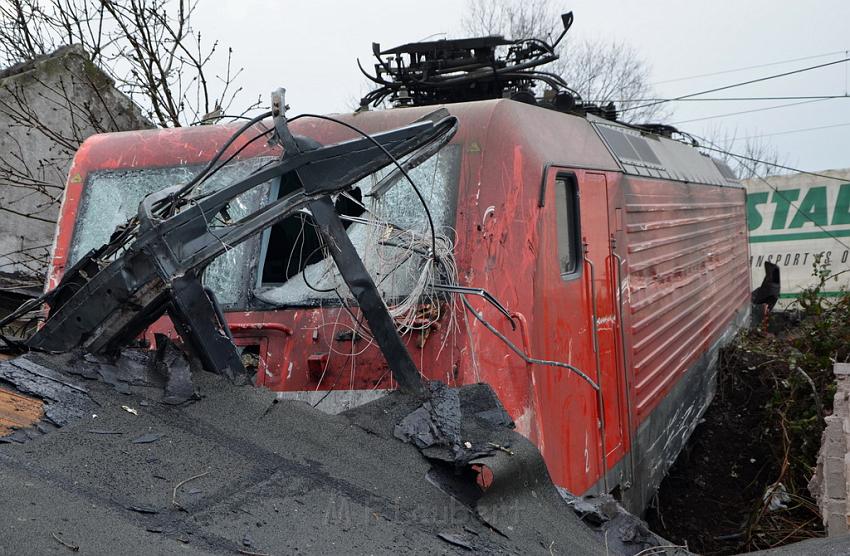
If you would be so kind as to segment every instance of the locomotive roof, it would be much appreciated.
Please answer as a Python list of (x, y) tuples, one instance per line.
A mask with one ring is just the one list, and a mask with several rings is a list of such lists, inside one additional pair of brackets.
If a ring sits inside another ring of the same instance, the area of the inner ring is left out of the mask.
[[(609, 171), (621, 171), (629, 175), (735, 187), (739, 183), (726, 165), (700, 152), (692, 146), (643, 130), (589, 115), (581, 116), (559, 112), (506, 99), (452, 104), (443, 106), (461, 122), (455, 141), (484, 149), (503, 148), (507, 145), (520, 146), (525, 154), (536, 157), (544, 163)], [(239, 123), (207, 126), (125, 132), (94, 136), (84, 143), (79, 153), (90, 170), (102, 167), (121, 168), (192, 164), (204, 162), (238, 128)], [(339, 119), (370, 133), (406, 125), (441, 107), (424, 106), (334, 115)], [(352, 132), (332, 122), (303, 118), (291, 123), (294, 133), (306, 135), (326, 144), (353, 138)], [(256, 156), (264, 151), (262, 147), (246, 149), (244, 156)]]

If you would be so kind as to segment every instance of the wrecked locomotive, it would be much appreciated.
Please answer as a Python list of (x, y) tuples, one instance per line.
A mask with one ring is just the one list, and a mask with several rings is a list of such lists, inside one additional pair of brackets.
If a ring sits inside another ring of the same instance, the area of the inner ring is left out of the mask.
[[(745, 320), (750, 305), (745, 192), (725, 165), (668, 136), (670, 130), (624, 125), (611, 118), (613, 109), (585, 106), (552, 75), (528, 70), (554, 56), (552, 44), (490, 38), (412, 44), (375, 55), (408, 56), (407, 65), (377, 64), (379, 92), (364, 99), (364, 106), (390, 97), (396, 107), (323, 118), (306, 116), (288, 120), (302, 151), (376, 137), (427, 119), (440, 107), (458, 121), (452, 139), (418, 158), (374, 171), (336, 195), (333, 204), (422, 377), (455, 385), (485, 382), (493, 387), (521, 433), (539, 446), (554, 482), (574, 493), (612, 492), (632, 511), (642, 511), (713, 397), (717, 352)], [(222, 254), (206, 267), (202, 279), (213, 305), (221, 308), (222, 330), (240, 350), (241, 362), (255, 370), (256, 384), (331, 412), (373, 400), (399, 385), (391, 356), (382, 346), (373, 322), (349, 294), (326, 237), (318, 231), (313, 210), (304, 208), (238, 244), (220, 238)], [(51, 290), (94, 249), (112, 239), (145, 199), (208, 170), (199, 187), (201, 201), (227, 184), (254, 176), (289, 152), (286, 141), (266, 142), (277, 123), (265, 120), (245, 128), (226, 152), (230, 157), (208, 172), (213, 156), (237, 128), (227, 125), (108, 134), (90, 137), (75, 155), (62, 204), (48, 285)], [(201, 212), (207, 229), (223, 229), (293, 192), (292, 175), (283, 173), (241, 193), (216, 214)], [(155, 333), (182, 336), (165, 316), (143, 332), (149, 342)], [(529, 83), (541, 80), (559, 92), (535, 99)], [(510, 53), (496, 60), (498, 48)]]

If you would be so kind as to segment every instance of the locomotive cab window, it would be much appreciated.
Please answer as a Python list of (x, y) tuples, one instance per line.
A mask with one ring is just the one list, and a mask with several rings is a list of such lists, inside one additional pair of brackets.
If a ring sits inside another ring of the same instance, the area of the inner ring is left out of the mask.
[[(384, 299), (392, 300), (403, 299), (415, 289), (422, 274), (427, 253), (431, 246), (429, 221), (416, 192), (394, 165), (390, 165), (354, 183), (346, 193), (335, 197), (334, 204), (348, 236)], [(328, 249), (322, 243), (310, 215), (303, 211), (266, 230), (261, 243), (257, 284), (252, 294), (265, 304), (277, 307), (315, 306), (337, 303), (339, 292), (345, 292), (347, 288)], [(420, 163), (408, 172), (429, 208), (437, 239), (437, 247), (450, 246), (449, 242), (441, 239), (450, 237), (454, 222), (461, 153), (460, 145), (447, 145), (438, 152)], [(285, 181), (271, 194), (274, 199), (290, 194), (296, 185)]]
[[(312, 216), (304, 212), (300, 212), (274, 225), (264, 232), (261, 250), (258, 276), (261, 285), (270, 286), (281, 285), (295, 276), (299, 276), (305, 268), (321, 261), (325, 258), (318, 230), (315, 226)], [(362, 216), (364, 212), (362, 201), (362, 191), (358, 188), (353, 188), (348, 194), (337, 196), (333, 203), (344, 225), (347, 230), (353, 222), (349, 219)], [(290, 176), (285, 176), (272, 186), (271, 200), (280, 199), (290, 194), (301, 186)]]
[(578, 194), (575, 177), (568, 175), (558, 175), (555, 184), (555, 197), (558, 256), (560, 271), (562, 278), (568, 278), (576, 273), (578, 269), (579, 247), (579, 219), (577, 198)]

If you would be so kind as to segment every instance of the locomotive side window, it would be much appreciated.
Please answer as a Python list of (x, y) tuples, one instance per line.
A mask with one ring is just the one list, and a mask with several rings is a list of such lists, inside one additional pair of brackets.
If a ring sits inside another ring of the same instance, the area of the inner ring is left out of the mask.
[(579, 257), (578, 240), (578, 219), (577, 187), (574, 176), (558, 176), (555, 185), (555, 201), (557, 220), (558, 256), (561, 276), (565, 278), (575, 273), (578, 268), (577, 262)]

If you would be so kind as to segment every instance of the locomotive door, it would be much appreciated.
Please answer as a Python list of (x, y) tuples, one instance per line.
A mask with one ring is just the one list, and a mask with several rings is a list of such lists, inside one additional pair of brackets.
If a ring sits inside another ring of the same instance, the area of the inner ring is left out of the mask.
[[(540, 223), (540, 249), (534, 283), (535, 301), (532, 341), (534, 353), (551, 361), (568, 363), (600, 386), (599, 393), (576, 373), (553, 366), (534, 365), (531, 378), (535, 399), (537, 426), (532, 437), (543, 453), (554, 481), (579, 495), (602, 488), (610, 492), (617, 484), (631, 481), (630, 470), (624, 457), (626, 445), (625, 408), (620, 356), (614, 267), (611, 254), (607, 184), (605, 174), (549, 166), (539, 201), (544, 210)], [(603, 468), (616, 470), (606, 485)], [(604, 435), (599, 431), (604, 420)]]
[[(590, 306), (589, 322), (594, 360), (594, 376), (600, 386), (600, 395), (596, 398), (604, 429), (604, 442), (599, 442), (605, 454), (603, 460), (609, 470), (623, 459), (625, 450), (623, 408), (624, 378), (619, 351), (619, 320), (617, 316), (616, 275), (614, 271), (611, 247), (609, 219), (609, 207), (606, 178), (602, 173), (584, 172), (577, 175), (579, 207), (581, 247), (579, 264), (583, 265), (584, 273), (582, 283), (586, 287)], [(629, 473), (624, 465), (623, 474)], [(606, 485), (610, 491), (614, 485)]]

